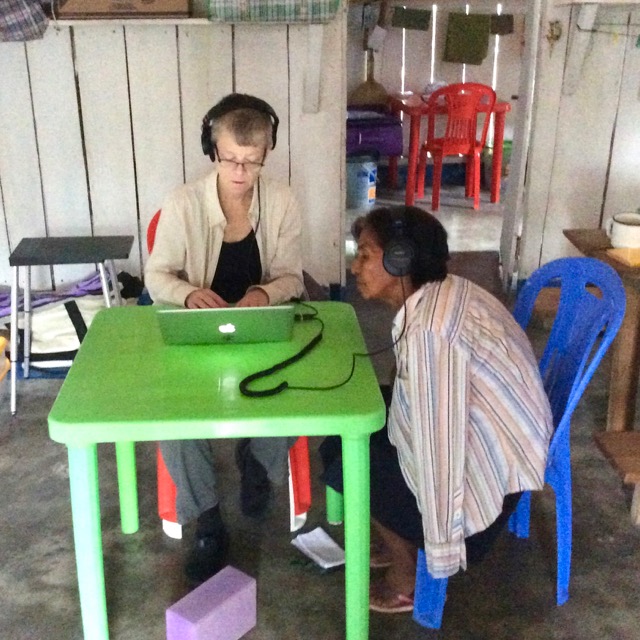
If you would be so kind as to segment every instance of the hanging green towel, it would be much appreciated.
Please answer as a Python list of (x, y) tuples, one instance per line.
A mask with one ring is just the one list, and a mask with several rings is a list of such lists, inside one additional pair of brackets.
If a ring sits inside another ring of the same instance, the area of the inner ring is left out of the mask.
[(429, 31), (431, 20), (431, 11), (422, 9), (412, 9), (400, 6), (393, 6), (393, 12), (391, 26), (400, 28)]
[(468, 15), (461, 13), (449, 13), (445, 50), (443, 61), (477, 65), (481, 65), (488, 53), (491, 18), (490, 14), (474, 14)]
[(511, 14), (493, 14), (491, 17), (491, 22), (490, 31), (492, 35), (506, 35), (514, 33), (514, 16)]

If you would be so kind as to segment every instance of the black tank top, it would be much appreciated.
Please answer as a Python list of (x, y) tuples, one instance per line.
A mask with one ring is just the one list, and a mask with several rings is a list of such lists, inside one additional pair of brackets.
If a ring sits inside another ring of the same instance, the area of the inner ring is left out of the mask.
[(252, 229), (245, 238), (237, 242), (223, 242), (215, 274), (211, 285), (211, 289), (229, 303), (236, 303), (244, 296), (248, 288), (261, 282), (262, 272), (259, 250), (255, 234)]

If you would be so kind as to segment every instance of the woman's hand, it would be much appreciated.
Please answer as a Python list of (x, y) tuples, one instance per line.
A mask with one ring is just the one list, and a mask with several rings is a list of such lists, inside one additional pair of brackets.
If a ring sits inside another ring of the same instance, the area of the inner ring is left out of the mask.
[(189, 294), (185, 300), (185, 307), (191, 309), (197, 309), (214, 308), (227, 307), (230, 305), (211, 289), (200, 288), (193, 291)]
[(259, 288), (255, 288), (248, 291), (242, 299), (238, 301), (236, 306), (241, 307), (253, 307), (268, 306), (270, 301), (266, 292)]

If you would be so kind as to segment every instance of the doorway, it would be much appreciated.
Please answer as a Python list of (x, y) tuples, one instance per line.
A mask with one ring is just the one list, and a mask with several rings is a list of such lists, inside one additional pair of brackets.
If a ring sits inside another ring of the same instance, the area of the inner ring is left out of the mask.
[[(418, 29), (393, 26), (395, 19), (387, 14), (395, 9), (384, 3), (349, 3), (347, 35), (347, 93), (348, 97), (368, 77), (381, 84), (388, 93), (410, 92), (422, 93), (435, 82), (478, 81), (495, 87), (498, 99), (509, 101), (512, 108), (506, 119), (505, 140), (509, 145), (510, 160), (503, 172), (501, 204), (490, 204), (488, 190), (483, 191), (480, 210), (474, 211), (470, 201), (464, 198), (464, 187), (443, 181), (443, 197), (438, 216), (448, 230), (452, 251), (495, 251), (499, 253), (504, 285), (508, 287), (517, 268), (516, 246), (522, 223), (522, 194), (524, 186), (524, 161), (528, 147), (542, 0), (515, 0), (499, 3), (494, 0), (481, 0), (472, 4), (443, 0), (437, 2), (411, 3), (411, 10), (422, 12), (417, 21)], [(442, 62), (446, 42), (449, 13), (472, 11), (476, 13), (486, 13), (513, 17), (513, 31), (504, 35), (491, 35), (488, 54), (480, 66)], [(404, 190), (391, 191), (385, 184), (386, 158), (379, 158), (376, 204), (401, 204), (404, 200)], [(367, 34), (372, 33), (379, 19), (381, 6), (386, 16), (384, 34), (373, 41), (378, 48), (372, 57), (366, 55)], [(347, 209), (345, 250), (348, 264), (350, 250), (348, 230), (352, 221), (362, 211)], [(430, 189), (426, 188), (424, 199), (416, 201), (416, 205), (430, 209)], [(403, 164), (400, 160), (400, 187), (402, 183)], [(408, 134), (405, 130), (404, 149), (408, 146)], [(429, 22), (419, 19), (429, 13)], [(488, 144), (492, 146), (492, 134), (490, 130)]]

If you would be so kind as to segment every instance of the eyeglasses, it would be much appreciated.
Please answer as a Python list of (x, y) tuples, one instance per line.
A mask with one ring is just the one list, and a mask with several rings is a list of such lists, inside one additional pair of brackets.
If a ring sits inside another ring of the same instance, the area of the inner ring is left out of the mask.
[(230, 170), (234, 170), (240, 167), (241, 168), (248, 173), (258, 173), (263, 166), (264, 166), (264, 162), (252, 161), (236, 161), (232, 159), (222, 158), (218, 152), (218, 161), (220, 165), (225, 167)]

